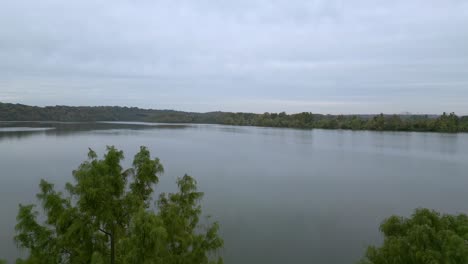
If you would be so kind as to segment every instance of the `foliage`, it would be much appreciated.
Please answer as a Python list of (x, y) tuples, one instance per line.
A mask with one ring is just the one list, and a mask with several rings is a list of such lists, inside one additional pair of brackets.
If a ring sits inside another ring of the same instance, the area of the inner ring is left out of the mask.
[(158, 159), (151, 159), (149, 150), (143, 146), (135, 156), (132, 168), (124, 170), (121, 165), (125, 154), (113, 147), (108, 147), (107, 152), (101, 160), (93, 150), (89, 151), (88, 160), (84, 162), (73, 173), (75, 184), (67, 183), (66, 188), (67, 195), (56, 191), (53, 184), (41, 179), (38, 197), (45, 214), (45, 223), (38, 223), (39, 214), (33, 205), (20, 205), (15, 239), (19, 247), (28, 249), (30, 254), (26, 260), (18, 260), (17, 263), (116, 263), (172, 263), (176, 264), (195, 263), (222, 263), (221, 259), (216, 259), (209, 257), (224, 245), (218, 234), (218, 224), (214, 223), (204, 229), (200, 227), (199, 220), (201, 213), (200, 200), (204, 194), (197, 192), (195, 179), (187, 175), (177, 180), (179, 192), (174, 194), (160, 194), (156, 212), (150, 209), (150, 203), (154, 188), (164, 168)]
[(445, 263), (449, 264), (462, 263), (468, 263), (468, 247), (467, 243), (468, 233), (468, 216), (461, 214), (456, 216), (450, 215), (442, 215), (434, 211), (426, 209), (417, 209), (410, 218), (404, 218), (396, 216), (390, 217), (381, 224), (380, 229), (385, 237), (382, 247), (369, 247), (365, 257), (361, 263), (364, 264), (385, 264), (408, 263), (416, 264)]
[(64, 106), (42, 107), (35, 107), (17, 104), (10, 104), (0, 103), (0, 120), (7, 121), (136, 121), (170, 123), (199, 123), (250, 126), (299, 128), (309, 129), (313, 128), (388, 131), (407, 131), (446, 132), (450, 133), (461, 132), (468, 132), (468, 116), (459, 117), (452, 113), (448, 114), (444, 113), (440, 116), (416, 115), (324, 115), (307, 112), (294, 114), (278, 113), (266, 113), (262, 114), (246, 113), (215, 112), (201, 113), (185, 112), (169, 110), (156, 110), (122, 107), (72, 107)]

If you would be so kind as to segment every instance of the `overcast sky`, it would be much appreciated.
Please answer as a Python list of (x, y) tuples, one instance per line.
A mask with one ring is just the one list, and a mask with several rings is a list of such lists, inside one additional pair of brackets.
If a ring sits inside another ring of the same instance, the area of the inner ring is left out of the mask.
[(295, 112), (306, 111), (322, 113), (439, 113), (446, 110), (468, 115), (468, 0), (322, 0), (185, 0), (128, 0), (80, 0), (74, 1), (52, 0), (1, 0), (0, 5), (0, 101), (38, 105), (114, 105), (195, 111), (212, 111)]

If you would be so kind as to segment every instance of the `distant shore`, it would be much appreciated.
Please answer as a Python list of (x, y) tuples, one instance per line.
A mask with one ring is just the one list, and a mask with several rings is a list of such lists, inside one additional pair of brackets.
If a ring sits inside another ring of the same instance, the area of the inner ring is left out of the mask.
[(439, 115), (387, 115), (383, 114), (371, 115), (327, 115), (305, 112), (293, 114), (279, 113), (269, 113), (259, 114), (253, 113), (213, 112), (201, 113), (170, 110), (162, 110), (144, 109), (133, 107), (107, 106), (49, 106), (43, 107), (6, 103), (0, 103), (0, 121), (49, 121), (70, 122), (113, 121), (173, 123), (217, 124), (228, 125), (296, 128), (311, 129), (315, 128), (326, 129), (338, 129), (384, 131), (444, 132), (449, 133), (468, 132), (468, 116), (458, 116), (454, 113), (443, 113)]

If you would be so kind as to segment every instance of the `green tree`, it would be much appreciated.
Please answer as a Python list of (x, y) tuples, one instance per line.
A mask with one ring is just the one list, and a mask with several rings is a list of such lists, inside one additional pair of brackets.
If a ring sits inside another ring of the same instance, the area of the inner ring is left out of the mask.
[(453, 112), (448, 115), (445, 112), (437, 119), (436, 124), (436, 131), (454, 133), (459, 131), (459, 120), (458, 116), (453, 113)]
[(367, 124), (367, 128), (371, 130), (376, 130), (381, 131), (385, 129), (385, 117), (382, 112), (381, 114), (378, 115), (369, 120)]
[[(149, 208), (154, 187), (158, 183), (159, 177), (163, 171), (163, 167), (158, 158), (152, 159), (147, 148), (141, 147), (140, 151), (135, 155), (132, 168), (124, 170), (120, 164), (124, 157), (123, 152), (109, 146), (107, 152), (101, 160), (93, 150), (89, 151), (88, 160), (82, 163), (73, 173), (75, 184), (66, 183), (67, 196), (54, 190), (54, 185), (41, 179), (40, 192), (37, 196), (41, 203), (45, 213), (45, 222), (41, 224), (37, 219), (39, 215), (34, 205), (21, 205), (18, 213), (15, 239), (19, 247), (28, 249), (30, 254), (26, 260), (18, 260), (18, 263), (133, 263), (172, 263), (176, 264), (193, 263), (215, 263), (210, 255), (223, 246), (223, 241), (218, 235), (218, 224), (214, 223), (204, 228), (199, 227), (199, 218), (201, 214), (200, 200), (203, 194), (196, 191), (196, 181), (191, 177), (186, 175), (178, 180), (179, 192), (174, 194), (162, 194), (157, 204), (157, 213)], [(215, 262), (221, 262), (220, 258)]]
[(364, 121), (358, 117), (357, 116), (353, 116), (350, 121), (350, 126), (352, 130), (360, 130), (364, 128)]
[(426, 209), (417, 209), (410, 218), (406, 218), (395, 216), (390, 217), (381, 224), (380, 229), (384, 236), (384, 244), (380, 247), (376, 247), (372, 246), (368, 248), (365, 257), (361, 262), (363, 264), (385, 264), (408, 263), (416, 264), (441, 263), (453, 264), (464, 263), (468, 263), (468, 247), (467, 243), (468, 233), (468, 216), (461, 214), (456, 216), (450, 215), (441, 215), (440, 213)]
[(392, 116), (387, 118), (385, 122), (385, 126), (384, 129), (390, 131), (398, 131), (403, 129), (403, 123), (401, 119), (398, 115), (392, 115)]

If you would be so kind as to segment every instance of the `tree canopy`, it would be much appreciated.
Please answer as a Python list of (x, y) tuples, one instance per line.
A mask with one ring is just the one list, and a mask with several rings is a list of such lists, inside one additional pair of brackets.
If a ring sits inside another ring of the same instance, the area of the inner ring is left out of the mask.
[(416, 209), (412, 216), (408, 218), (392, 216), (383, 222), (379, 228), (384, 235), (384, 241), (382, 246), (378, 247), (372, 246), (368, 248), (365, 257), (360, 264), (395, 264), (400, 263), (423, 264), (438, 264), (442, 263), (451, 264), (455, 264), (468, 263), (468, 218), (465, 214), (455, 215), (444, 215), (428, 209)]
[[(45, 215), (40, 215), (35, 205), (20, 205), (17, 220), (15, 239), (19, 247), (29, 250), (29, 256), (25, 259), (18, 259), (17, 263), (39, 264), (54, 263), (166, 263), (170, 264), (215, 263), (222, 263), (222, 259), (215, 254), (223, 245), (223, 241), (218, 234), (219, 227), (217, 222), (201, 226), (200, 219), (202, 211), (200, 203), (203, 193), (197, 191), (196, 181), (192, 177), (185, 175), (177, 180), (179, 192), (167, 194), (161, 193), (153, 209), (151, 203), (154, 188), (163, 172), (163, 167), (158, 158), (151, 158), (149, 150), (143, 146), (135, 156), (132, 167), (124, 170), (120, 162), (124, 159), (124, 153), (114, 147), (109, 147), (101, 160), (93, 150), (89, 151), (88, 160), (84, 162), (73, 172), (74, 182), (66, 184), (64, 193), (55, 190), (54, 185), (44, 180), (39, 183), (40, 191), (37, 195)], [(44, 218), (44, 223), (37, 220)]]

